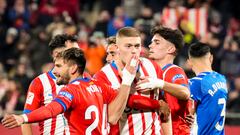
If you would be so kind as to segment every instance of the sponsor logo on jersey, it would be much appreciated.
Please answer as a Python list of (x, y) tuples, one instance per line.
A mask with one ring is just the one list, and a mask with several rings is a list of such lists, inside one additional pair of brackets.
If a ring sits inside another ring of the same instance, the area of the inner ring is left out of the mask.
[(58, 95), (61, 95), (70, 100), (71, 102), (73, 98), (73, 95), (68, 92), (64, 91), (62, 91), (58, 93), (60, 94)]

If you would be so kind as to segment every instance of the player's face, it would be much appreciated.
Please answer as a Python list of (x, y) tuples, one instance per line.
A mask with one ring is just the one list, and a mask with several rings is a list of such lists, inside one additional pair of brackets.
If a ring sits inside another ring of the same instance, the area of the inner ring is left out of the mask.
[(119, 50), (119, 57), (123, 63), (127, 63), (131, 58), (134, 54), (135, 55), (138, 57), (140, 56), (141, 48), (141, 38), (139, 37), (117, 37), (117, 43)]
[(119, 58), (119, 54), (117, 46), (114, 44), (110, 45), (107, 47), (107, 55), (106, 59), (107, 63), (111, 63), (113, 60), (117, 60)]
[(55, 65), (53, 70), (53, 74), (55, 75), (57, 79), (56, 78), (56, 83), (59, 85), (65, 85), (69, 83), (70, 79), (69, 71), (69, 67), (64, 61), (62, 58), (59, 58), (55, 59), (54, 65)]
[(174, 45), (173, 45), (168, 41), (163, 38), (163, 37), (158, 34), (155, 34), (152, 39), (152, 42), (149, 46), (150, 50), (149, 51), (149, 58), (151, 59), (160, 60), (165, 58), (167, 54), (172, 53), (174, 53), (175, 49)]

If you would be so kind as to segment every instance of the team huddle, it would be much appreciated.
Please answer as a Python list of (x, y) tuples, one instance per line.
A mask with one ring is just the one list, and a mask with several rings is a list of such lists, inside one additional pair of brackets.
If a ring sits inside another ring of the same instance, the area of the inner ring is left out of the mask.
[[(92, 77), (85, 72), (86, 59), (82, 50), (78, 48), (77, 40), (75, 36), (62, 34), (56, 36), (50, 41), (49, 46), (54, 62), (54, 67), (51, 71), (42, 74), (35, 78), (30, 84), (24, 110), (22, 115), (6, 115), (2, 121), (2, 123), (5, 127), (10, 128), (21, 126), (23, 135), (27, 135), (32, 134), (30, 123), (39, 122), (39, 127), (40, 133), (44, 135), (53, 134), (61, 135), (65, 134), (78, 135), (105, 134), (120, 135), (138, 135), (143, 134), (150, 135), (184, 135), (197, 134), (201, 135), (210, 134), (224, 134), (224, 130), (226, 103), (228, 90), (227, 91), (226, 80), (224, 76), (212, 70), (211, 66), (213, 59), (208, 45), (200, 42), (190, 45), (188, 52), (188, 62), (196, 77), (188, 79), (183, 69), (172, 63), (184, 45), (182, 33), (178, 30), (162, 27), (154, 27), (151, 32), (153, 37), (149, 49), (149, 54), (148, 58), (140, 57), (141, 49), (141, 36), (139, 31), (131, 27), (125, 27), (118, 30), (116, 36), (108, 39), (107, 54), (107, 64)], [(193, 121), (196, 120), (196, 127)]]

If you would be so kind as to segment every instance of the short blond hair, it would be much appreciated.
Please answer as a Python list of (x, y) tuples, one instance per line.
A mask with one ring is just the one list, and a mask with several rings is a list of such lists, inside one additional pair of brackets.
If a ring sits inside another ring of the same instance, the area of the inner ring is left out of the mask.
[(140, 37), (140, 33), (136, 28), (130, 27), (124, 27), (120, 29), (119, 29), (116, 35), (116, 39), (118, 37)]

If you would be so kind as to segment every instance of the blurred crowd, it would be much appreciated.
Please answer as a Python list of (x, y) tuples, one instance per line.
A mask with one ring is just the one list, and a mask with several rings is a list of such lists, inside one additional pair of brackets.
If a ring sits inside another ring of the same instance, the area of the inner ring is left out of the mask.
[(147, 57), (148, 51), (148, 46), (151, 41), (151, 35), (150, 30), (152, 26), (161, 25), (173, 28), (179, 28), (184, 34), (185, 45), (184, 49), (177, 58), (178, 59), (174, 62), (184, 68), (189, 77), (193, 76), (186, 63), (188, 45), (194, 42), (199, 41), (207, 43), (211, 46), (214, 57), (213, 69), (227, 76), (229, 87), (229, 98), (227, 108), (228, 112), (240, 112), (240, 13), (240, 1), (236, 0), (68, 0), (0, 0), (0, 105), (0, 115), (6, 112), (10, 113), (16, 110), (22, 110), (25, 100), (27, 90), (32, 78), (51, 69), (53, 65), (48, 49), (48, 43), (53, 36), (63, 33), (77, 35), (79, 39), (79, 47), (84, 50), (87, 60), (86, 70), (92, 75), (97, 71), (105, 64), (106, 50), (106, 38), (115, 34), (119, 28), (126, 26), (132, 26), (138, 29), (142, 34), (142, 55)]

